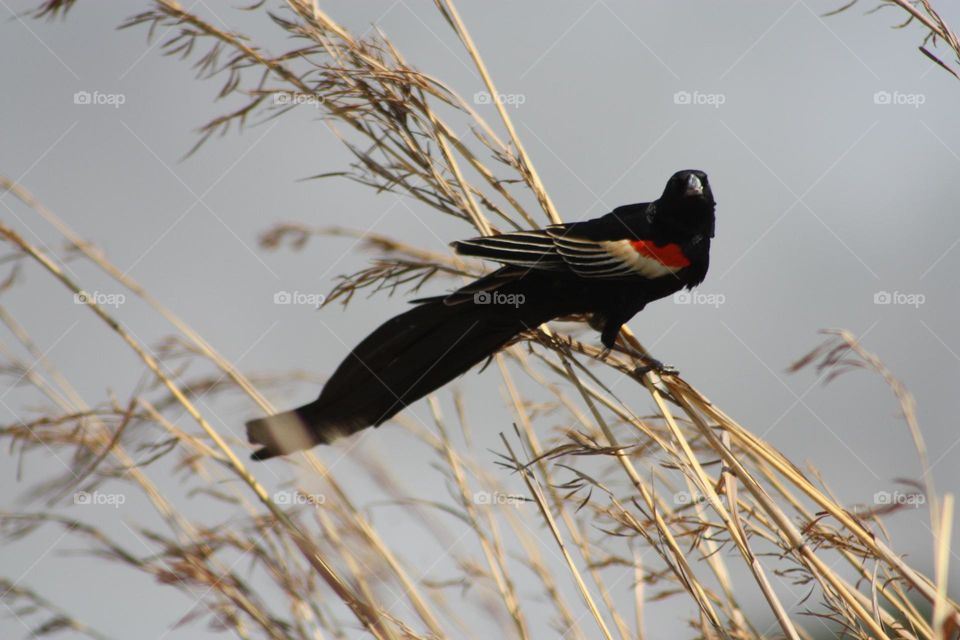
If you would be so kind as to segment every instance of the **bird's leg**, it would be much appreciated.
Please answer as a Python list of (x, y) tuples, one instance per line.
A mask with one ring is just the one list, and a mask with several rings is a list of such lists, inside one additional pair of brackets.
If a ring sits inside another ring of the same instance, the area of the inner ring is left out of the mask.
[[(589, 326), (597, 331), (604, 332), (607, 323), (607, 319), (605, 315), (599, 312), (595, 312), (590, 315), (588, 322)], [(603, 348), (598, 357), (601, 360), (605, 360), (612, 350), (612, 348), (604, 333), (604, 339), (602, 339)]]
[(674, 367), (665, 364), (646, 353), (642, 353), (626, 344), (625, 341), (618, 342), (622, 323), (617, 319), (601, 313), (594, 313), (591, 317), (590, 325), (599, 329), (602, 325), (601, 341), (605, 348), (600, 357), (604, 357), (611, 351), (616, 351), (646, 363), (634, 370), (639, 377), (653, 370), (661, 375), (678, 375), (678, 370)]

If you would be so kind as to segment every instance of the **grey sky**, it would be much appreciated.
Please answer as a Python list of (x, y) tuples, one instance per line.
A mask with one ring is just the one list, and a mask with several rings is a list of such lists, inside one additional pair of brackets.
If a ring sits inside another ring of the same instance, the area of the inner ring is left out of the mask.
[[(708, 171), (718, 200), (718, 224), (710, 275), (698, 291), (723, 304), (657, 302), (629, 324), (642, 340), (727, 412), (800, 463), (813, 462), (845, 504), (870, 502), (877, 491), (893, 491), (896, 478), (918, 478), (918, 464), (896, 403), (878, 378), (857, 372), (824, 387), (810, 371), (788, 376), (786, 367), (820, 341), (818, 329), (843, 327), (859, 335), (913, 391), (940, 490), (954, 490), (960, 478), (960, 440), (952, 406), (960, 372), (960, 337), (956, 277), (960, 261), (960, 224), (955, 193), (960, 165), (959, 82), (920, 55), (921, 29), (890, 30), (901, 18), (891, 10), (864, 16), (868, 2), (836, 17), (819, 17), (840, 2), (462, 2), (460, 7), (524, 141), (561, 215), (569, 220), (598, 216), (616, 205), (655, 198), (669, 174), (686, 167)], [(213, 102), (220, 84), (196, 80), (188, 64), (160, 56), (143, 29), (114, 30), (144, 3), (79, 3), (66, 20), (48, 23), (13, 17), (35, 3), (0, 1), (0, 51), (6, 88), (1, 95), (0, 173), (23, 184), (250, 374), (300, 369), (323, 377), (376, 325), (407, 306), (403, 296), (358, 299), (346, 310), (273, 305), (276, 291), (327, 293), (341, 274), (356, 271), (370, 260), (347, 239), (315, 239), (301, 252), (259, 250), (256, 236), (279, 220), (372, 229), (437, 251), (473, 230), (413, 202), (341, 180), (299, 181), (307, 176), (342, 169), (351, 156), (306, 106), (281, 119), (213, 140), (185, 161), (197, 128), (232, 104)], [(52, 529), (0, 552), (0, 574), (29, 585), (115, 637), (206, 638), (196, 625), (163, 633), (193, 602), (117, 566), (57, 555), (77, 546)], [(142, 380), (142, 368), (125, 347), (45, 274), (32, 267), (3, 301), (91, 402), (112, 390), (122, 399)], [(409, 61), (470, 97), (483, 88), (467, 56), (430, 2), (336, 1), (321, 6), (357, 34), (379, 24)], [(511, 418), (494, 371), (463, 379), (480, 451), (499, 447), (498, 432), (510, 429)], [(398, 428), (385, 427), (359, 445), (356, 453), (396, 455), (411, 494), (428, 496), (436, 477), (429, 456)], [(245, 14), (220, 3), (196, 2), (192, 10), (248, 33), (275, 52), (289, 46), (261, 14)], [(923, 571), (931, 568), (927, 515), (910, 512), (890, 518), (896, 547)], [(35, 456), (18, 482), (12, 458), (5, 467), (3, 509), (28, 508), (15, 499), (32, 482), (63, 471), (53, 456)], [(59, 251), (57, 233), (8, 195), (0, 199), (0, 216), (32, 241)], [(171, 331), (149, 310), (131, 301), (118, 312), (138, 337), (152, 344)], [(118, 518), (106, 507), (92, 516), (134, 547), (139, 544), (128, 528), (151, 517), (146, 506), (133, 503)], [(256, 409), (235, 396), (209, 406), (216, 427), (237, 434)], [(2, 389), (1, 420), (34, 414), (40, 398), (30, 390)], [(417, 531), (391, 510), (373, 511), (375, 521), (411, 539), (412, 556), (427, 559), (432, 551), (416, 547)], [(316, 386), (300, 385), (270, 396), (278, 406), (292, 406), (316, 396)], [(71, 264), (88, 290), (117, 291), (87, 264)], [(74, 104), (76, 92), (123, 95), (123, 104)], [(16, 619), (0, 617), (0, 636), (13, 637), (26, 632)], [(666, 637), (670, 622), (651, 620), (651, 637)], [(348, 459), (335, 467), (348, 479), (361, 473)], [(177, 477), (160, 478), (173, 494), (183, 490)], [(428, 421), (429, 409), (421, 401), (409, 412)], [(362, 503), (369, 486), (357, 484), (355, 498)], [(95, 567), (100, 587), (84, 576)], [(494, 108), (477, 105), (492, 123)], [(76, 518), (90, 512), (64, 506)]]

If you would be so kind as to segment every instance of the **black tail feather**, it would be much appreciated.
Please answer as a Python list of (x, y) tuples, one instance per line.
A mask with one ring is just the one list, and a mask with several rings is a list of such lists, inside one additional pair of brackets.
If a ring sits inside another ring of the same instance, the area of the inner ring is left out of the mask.
[(302, 412), (304, 407), (262, 418), (251, 420), (246, 423), (248, 442), (262, 446), (252, 454), (251, 458), (255, 460), (265, 460), (280, 455), (303, 449), (307, 449), (320, 443)]
[(439, 299), (433, 299), (389, 320), (378, 328), (352, 351), (329, 379), (318, 399), (297, 409), (247, 423), (248, 440), (264, 447), (253, 454), (254, 459), (262, 460), (329, 442), (371, 426), (378, 426), (410, 404), (442, 386), (489, 356), (528, 326), (518, 312), (505, 314), (486, 306), (470, 303), (450, 305)]

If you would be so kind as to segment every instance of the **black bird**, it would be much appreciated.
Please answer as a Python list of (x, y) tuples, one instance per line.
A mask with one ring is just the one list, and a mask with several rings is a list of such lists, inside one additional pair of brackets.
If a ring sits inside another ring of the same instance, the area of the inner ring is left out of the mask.
[(592, 314), (592, 325), (601, 330), (601, 343), (612, 350), (622, 325), (651, 302), (702, 282), (707, 272), (715, 221), (715, 201), (705, 172), (688, 169), (672, 175), (657, 201), (622, 206), (597, 219), (455, 242), (457, 253), (497, 261), (505, 266), (448, 295), (413, 301), (417, 306), (385, 322), (351, 352), (329, 379), (317, 400), (296, 409), (246, 423), (249, 442), (262, 446), (251, 457), (261, 460), (303, 449), (385, 422), (408, 405), (452, 380), (500, 349), (520, 333), (555, 318), (577, 314)]

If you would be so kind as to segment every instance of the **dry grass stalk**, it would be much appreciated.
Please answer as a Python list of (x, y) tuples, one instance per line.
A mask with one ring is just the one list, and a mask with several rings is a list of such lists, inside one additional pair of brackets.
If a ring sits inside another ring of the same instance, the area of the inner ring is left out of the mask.
[[(881, 0), (869, 13), (876, 12), (883, 8), (890, 7), (898, 8), (907, 14), (906, 20), (896, 26), (903, 29), (916, 21), (923, 25), (927, 32), (923, 40), (923, 44), (918, 48), (921, 53), (960, 81), (960, 75), (956, 70), (929, 49), (928, 45), (936, 47), (939, 42), (943, 42), (946, 47), (950, 49), (954, 57), (953, 65), (960, 64), (960, 42), (956, 35), (929, 0)], [(853, 0), (826, 15), (834, 15), (845, 11), (857, 4), (860, 0)]]

